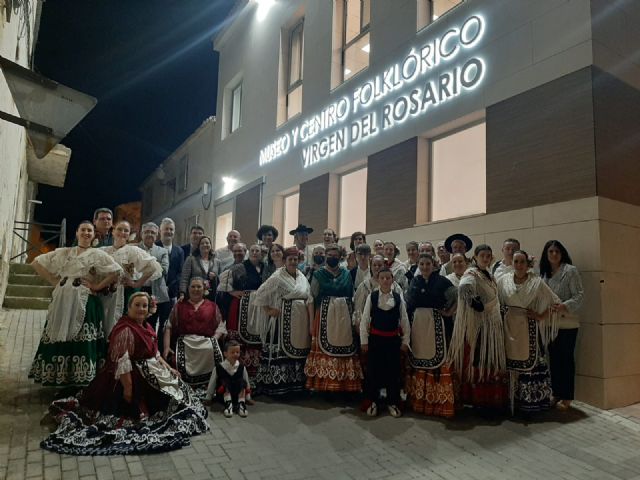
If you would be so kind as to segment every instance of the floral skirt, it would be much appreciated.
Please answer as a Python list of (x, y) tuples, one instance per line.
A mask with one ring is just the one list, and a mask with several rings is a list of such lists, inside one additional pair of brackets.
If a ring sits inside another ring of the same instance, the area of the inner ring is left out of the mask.
[(314, 327), (315, 335), (312, 341), (311, 350), (305, 364), (304, 372), (307, 377), (306, 384), (306, 388), (313, 391), (346, 392), (358, 392), (362, 390), (362, 383), (363, 375), (360, 360), (358, 354), (343, 357), (331, 356), (323, 352), (318, 344), (317, 337), (319, 328), (320, 312), (318, 308), (315, 316)]
[(41, 447), (61, 454), (78, 455), (121, 455), (165, 452), (189, 445), (191, 436), (208, 431), (207, 411), (197, 399), (188, 385), (169, 374), (164, 366), (154, 359), (139, 362), (140, 368), (134, 367), (132, 374), (134, 398), (130, 405), (122, 400), (122, 387), (113, 377), (113, 371), (102, 371), (90, 387), (77, 396), (54, 401), (49, 410), (60, 426), (41, 443)]
[(413, 411), (430, 416), (438, 416), (448, 418), (454, 417), (455, 411), (455, 404), (454, 383), (450, 365), (445, 364), (438, 368), (427, 370), (410, 368), (406, 383), (406, 388), (409, 406)]
[(46, 324), (28, 376), (44, 386), (68, 386), (72, 385), (83, 386), (88, 385), (95, 376), (98, 369), (103, 365), (106, 354), (106, 342), (103, 331), (103, 323), (104, 313), (102, 303), (96, 295), (89, 295), (86, 306), (86, 312), (83, 324), (78, 333), (69, 341), (53, 341), (48, 337)]
[(548, 366), (544, 358), (540, 358), (537, 364), (531, 371), (525, 372), (511, 372), (511, 393), (516, 410), (527, 413), (533, 413), (548, 410), (551, 406), (551, 399), (552, 393), (550, 373)]
[(279, 336), (277, 328), (281, 325), (277, 325), (272, 335), (277, 342), (273, 342), (268, 338), (262, 349), (260, 363), (256, 377), (257, 392), (269, 395), (282, 395), (297, 392), (304, 391), (306, 379), (304, 372), (306, 358), (292, 358), (286, 354), (277, 341)]
[(261, 362), (256, 376), (257, 392), (269, 395), (281, 395), (289, 393), (304, 391), (305, 387), (306, 377), (304, 371), (306, 359), (293, 359), (279, 352), (274, 352), (269, 357), (269, 350), (271, 346), (267, 345), (262, 351)]

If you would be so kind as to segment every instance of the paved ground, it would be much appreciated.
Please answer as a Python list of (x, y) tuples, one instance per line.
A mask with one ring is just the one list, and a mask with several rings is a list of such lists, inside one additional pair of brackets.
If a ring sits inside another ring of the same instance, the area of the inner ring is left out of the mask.
[(416, 478), (443, 479), (640, 479), (640, 424), (635, 416), (640, 409), (627, 408), (619, 412), (605, 412), (582, 404), (569, 414), (552, 413), (534, 424), (505, 419), (489, 422), (468, 413), (451, 422), (409, 416), (396, 420), (387, 416), (374, 419), (365, 418), (350, 405), (316, 399), (301, 400), (291, 404), (261, 401), (251, 408), (249, 418), (225, 419), (217, 409), (210, 418), (212, 433), (193, 439), (192, 446), (172, 453), (147, 456), (115, 457), (67, 457), (40, 450), (39, 443), (49, 429), (39, 424), (54, 391), (30, 384), (26, 376), (44, 321), (43, 311), (0, 311), (0, 479), (44, 478), (49, 479), (185, 479), (192, 480), (212, 478), (251, 479), (365, 479), (382, 478), (411, 479)]

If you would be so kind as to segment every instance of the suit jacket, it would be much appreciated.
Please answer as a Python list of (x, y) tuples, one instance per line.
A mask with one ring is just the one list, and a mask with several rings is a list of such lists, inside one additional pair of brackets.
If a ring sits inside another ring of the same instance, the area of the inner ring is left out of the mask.
[[(170, 298), (177, 298), (180, 284), (183, 265), (185, 259), (184, 254), (183, 247), (174, 244), (169, 255), (169, 269), (166, 278), (166, 282)], [(157, 242), (156, 245), (164, 248), (161, 242)]]
[(146, 248), (142, 242), (138, 246), (156, 258), (156, 260), (162, 265), (163, 276), (158, 279), (151, 282), (152, 295), (156, 297), (158, 303), (162, 303), (170, 301), (166, 280), (169, 268), (169, 257), (167, 249), (154, 244), (150, 249)]
[(179, 248), (182, 248), (184, 261), (191, 255), (191, 245), (192, 244), (188, 243), (183, 245)]

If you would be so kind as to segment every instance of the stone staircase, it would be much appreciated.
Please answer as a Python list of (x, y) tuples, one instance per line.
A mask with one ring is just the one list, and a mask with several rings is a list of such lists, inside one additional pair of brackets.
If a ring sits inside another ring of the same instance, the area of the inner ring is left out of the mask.
[(31, 266), (27, 264), (12, 263), (10, 267), (9, 281), (3, 304), (4, 307), (10, 309), (27, 309), (46, 310), (50, 304), (53, 287), (45, 280), (37, 275)]

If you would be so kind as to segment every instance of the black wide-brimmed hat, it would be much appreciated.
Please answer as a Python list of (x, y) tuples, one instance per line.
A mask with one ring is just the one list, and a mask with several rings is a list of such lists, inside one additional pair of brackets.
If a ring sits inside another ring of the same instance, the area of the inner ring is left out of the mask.
[(261, 225), (256, 235), (257, 238), (262, 241), (262, 239), (263, 235), (270, 231), (273, 233), (273, 240), (275, 241), (278, 237), (279, 233), (278, 231), (274, 226), (270, 225)]
[(309, 234), (313, 232), (313, 228), (307, 226), (303, 224), (298, 224), (297, 228), (288, 232), (292, 235), (294, 235), (297, 233), (305, 233)]
[(471, 250), (473, 246), (472, 240), (467, 236), (461, 233), (457, 233), (450, 236), (446, 239), (444, 245), (446, 250), (450, 253), (452, 253), (452, 245), (453, 241), (459, 240), (465, 243), (466, 249), (467, 252)]

